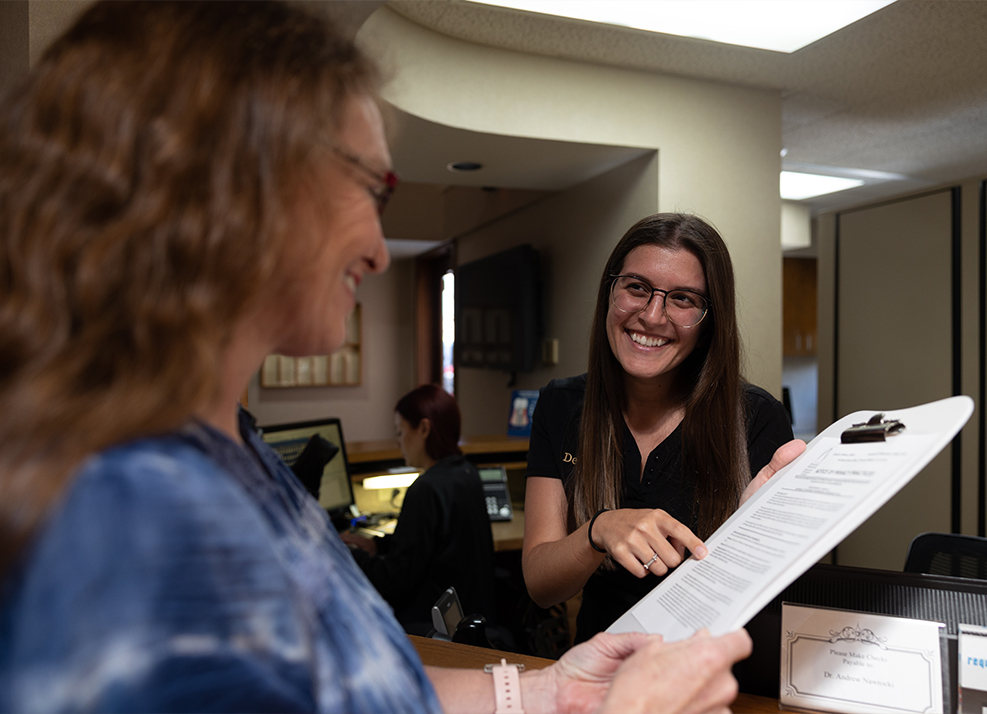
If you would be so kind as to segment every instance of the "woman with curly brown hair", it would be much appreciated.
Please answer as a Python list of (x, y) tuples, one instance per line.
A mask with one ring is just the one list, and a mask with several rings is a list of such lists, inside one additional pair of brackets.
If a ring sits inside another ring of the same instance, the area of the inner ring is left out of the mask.
[[(294, 5), (260, 2), (105, 2), (89, 7), (0, 108), (0, 711), (248, 711), (307, 712), (494, 711), (496, 691), (484, 672), (425, 668), (388, 607), (358, 568), (318, 504), (254, 431), (237, 400), (269, 352), (307, 356), (338, 348), (362, 277), (385, 269), (389, 260), (378, 216), (396, 182), (377, 104), (375, 67), (356, 47), (328, 24)], [(524, 674), (512, 693), (530, 711), (638, 711), (653, 705), (680, 713), (721, 709), (737, 689), (728, 667), (750, 651), (749, 638), (740, 633), (667, 646), (643, 635), (601, 638), (545, 670)], [(686, 688), (657, 674), (668, 666), (695, 668)]]
[(543, 608), (568, 599), (583, 589), (577, 624), (577, 642), (603, 631), (656, 585), (657, 579), (681, 562), (687, 550), (701, 558), (706, 552), (703, 542), (763, 481), (805, 447), (796, 441), (771, 460), (776, 450), (793, 439), (790, 420), (782, 405), (765, 391), (742, 381), (732, 264), (726, 246), (716, 230), (696, 216), (669, 213), (649, 216), (631, 227), (612, 251), (601, 277), (590, 341), (589, 369), (586, 375), (551, 382), (541, 393), (534, 416), (527, 471), (523, 560), (525, 582), (533, 599)]

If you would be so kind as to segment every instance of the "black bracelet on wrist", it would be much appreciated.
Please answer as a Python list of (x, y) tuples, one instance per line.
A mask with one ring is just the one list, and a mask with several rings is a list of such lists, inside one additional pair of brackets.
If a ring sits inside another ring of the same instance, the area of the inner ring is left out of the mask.
[(599, 510), (592, 518), (589, 523), (588, 536), (589, 543), (594, 550), (600, 553), (607, 554), (606, 550), (597, 546), (593, 540), (592, 533), (593, 526), (598, 516), (610, 509), (603, 508)]

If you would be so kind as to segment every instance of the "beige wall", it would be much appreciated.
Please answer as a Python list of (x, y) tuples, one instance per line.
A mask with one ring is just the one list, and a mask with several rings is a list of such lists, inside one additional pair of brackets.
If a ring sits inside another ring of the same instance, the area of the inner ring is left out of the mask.
[[(384, 8), (372, 15), (359, 33), (361, 41), (378, 45), (394, 76), (386, 95), (396, 106), (420, 117), (463, 128), (507, 135), (637, 147), (660, 152), (660, 159), (645, 159), (652, 175), (646, 197), (635, 187), (633, 197), (584, 194), (584, 202), (596, 212), (597, 234), (583, 239), (594, 247), (583, 264), (581, 254), (565, 250), (562, 243), (549, 252), (553, 272), (563, 265), (565, 276), (596, 276), (611, 245), (633, 221), (657, 209), (698, 212), (719, 228), (731, 249), (738, 280), (740, 318), (747, 348), (749, 378), (780, 394), (781, 368), (781, 265), (779, 243), (780, 96), (776, 93), (527, 55), (467, 44), (427, 31)], [(249, 390), (250, 408), (265, 423), (336, 414), (345, 416), (348, 439), (388, 438), (392, 432), (390, 409), (398, 396), (413, 386), (412, 281), (410, 263), (395, 265), (387, 275), (368, 279), (360, 289), (364, 323), (364, 384), (354, 388), (262, 390), (254, 379)], [(553, 315), (549, 335), (561, 339), (562, 361), (557, 370), (536, 372), (522, 378), (526, 386), (541, 386), (549, 377), (584, 370), (586, 313), (561, 311), (562, 300), (572, 299), (552, 273), (547, 303)], [(27, 50), (31, 62), (87, 2), (31, 2)], [(469, 397), (480, 400), (504, 389), (505, 376), (489, 374), (462, 382)], [(478, 235), (468, 234), (462, 242), (463, 255), (491, 252), (503, 234), (484, 248)], [(567, 219), (535, 210), (541, 201), (531, 207), (529, 231)], [(471, 416), (466, 430), (503, 430), (503, 419), (477, 420), (473, 427)], [(608, 216), (603, 209), (614, 199), (618, 207)], [(622, 184), (613, 177), (602, 181), (603, 187)], [(559, 206), (570, 202), (562, 195)]]
[(30, 44), (29, 53), (32, 67), (53, 40), (68, 28), (78, 15), (88, 6), (92, 4), (92, 0), (33, 0), (30, 4), (30, 31), (29, 36)]
[[(544, 279), (546, 335), (560, 341), (560, 364), (518, 375), (517, 388), (539, 388), (553, 378), (582, 373), (586, 368), (588, 331), (600, 272), (614, 244), (637, 218), (656, 211), (658, 157), (653, 153), (568, 190), (549, 195), (459, 238), (457, 245), (458, 263), (467, 262), (524, 243), (531, 243), (539, 251)], [(399, 396), (415, 386), (413, 370), (414, 262), (397, 260), (384, 276), (369, 276), (360, 287), (358, 296), (364, 325), (364, 383), (361, 387), (260, 389), (257, 377), (251, 383), (248, 406), (262, 425), (328, 416), (341, 416), (348, 440), (388, 439), (393, 437), (392, 409)], [(510, 393), (507, 373), (480, 369), (459, 369), (456, 391), (463, 410), (464, 434), (505, 433)]]
[(402, 395), (414, 387), (414, 361), (413, 302), (410, 298), (413, 294), (414, 262), (409, 260), (394, 261), (386, 274), (366, 276), (358, 289), (357, 302), (361, 304), (363, 382), (359, 387), (286, 388), (282, 389), (260, 388), (258, 375), (252, 379), (248, 392), (249, 409), (262, 425), (336, 416), (342, 419), (345, 439), (350, 440), (372, 440), (394, 438), (393, 406)]
[(696, 212), (719, 228), (730, 248), (737, 275), (740, 317), (747, 350), (749, 378), (779, 395), (781, 378), (781, 277), (779, 176), (781, 139), (780, 97), (777, 93), (524, 54), (466, 43), (434, 33), (410, 22), (384, 7), (371, 15), (357, 37), (384, 59), (393, 79), (385, 90), (385, 98), (402, 110), (422, 118), (463, 129), (514, 136), (639, 147), (658, 151), (657, 210)]
[(89, 4), (91, 0), (63, 0), (53, 1), (3, 0), (0, 4), (0, 91), (26, 73), (53, 40), (68, 27), (78, 14)]
[[(535, 138), (639, 146), (653, 152), (589, 181), (542, 199), (457, 239), (457, 258), (460, 264), (528, 241), (539, 249), (544, 264), (546, 336), (560, 340), (560, 365), (517, 376), (517, 388), (539, 388), (552, 378), (584, 372), (590, 315), (600, 271), (614, 243), (637, 219), (661, 209), (697, 212), (718, 226), (731, 249), (738, 281), (740, 318), (745, 332), (749, 378), (780, 394), (781, 365), (780, 234), (778, 183), (780, 136), (780, 102), (777, 94), (617, 69), (520, 55), (451, 40), (411, 24), (385, 8), (375, 13), (360, 31), (360, 41), (380, 48), (393, 76), (385, 97), (402, 110), (432, 121), (472, 130)], [(381, 439), (392, 437), (391, 410), (400, 393), (413, 387), (411, 263), (394, 265), (409, 274), (391, 284), (386, 277), (369, 280), (361, 288), (364, 324), (377, 324), (382, 348), (364, 351), (365, 384), (358, 388), (270, 390), (251, 385), (250, 406), (263, 423), (325, 415), (343, 415), (348, 439)], [(510, 392), (507, 373), (463, 368), (458, 375), (458, 396), (463, 409), (465, 434), (504, 433)], [(391, 298), (368, 303), (369, 292), (387, 284)]]
[(29, 65), (29, 41), (28, 37), (29, 19), (29, 3), (25, 0), (11, 0), (7, 2), (0, 2), (0, 91), (4, 91), (12, 82), (27, 72)]
[[(503, 219), (461, 238), (458, 244), (458, 262), (463, 263), (524, 243), (530, 243), (539, 251), (546, 299), (544, 304), (545, 336), (559, 340), (559, 364), (518, 375), (516, 388), (538, 389), (554, 378), (575, 375), (586, 371), (589, 329), (601, 271), (612, 248), (629, 226), (642, 216), (656, 211), (658, 157), (652, 153), (566, 191), (557, 193)], [(457, 374), (457, 395), (464, 416), (464, 434), (505, 434), (510, 403), (509, 377), (505, 372), (461, 367)]]
[(781, 241), (782, 249), (787, 254), (791, 251), (808, 249), (812, 248), (811, 224), (812, 220), (811, 209), (807, 206), (794, 201), (784, 200), (782, 204), (781, 215)]
[(37, 61), (54, 39), (60, 35), (87, 6), (91, 4), (91, 0), (1, 0), (0, 5), (0, 91), (26, 73)]

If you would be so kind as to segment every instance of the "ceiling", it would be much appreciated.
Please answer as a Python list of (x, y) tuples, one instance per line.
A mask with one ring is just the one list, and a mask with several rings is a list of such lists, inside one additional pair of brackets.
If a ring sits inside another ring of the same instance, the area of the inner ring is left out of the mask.
[[(411, 21), (454, 38), (515, 51), (637, 69), (780, 91), (782, 97), (784, 168), (791, 170), (843, 168), (874, 173), (866, 186), (804, 201), (813, 211), (838, 209), (946, 182), (987, 175), (987, 0), (900, 0), (796, 52), (786, 54), (535, 14), (453, 0), (392, 0), (385, 4)], [(509, 147), (520, 140), (474, 134), (407, 117), (394, 145), (395, 164), (408, 180), (462, 185), (495, 185), (520, 188), (551, 188), (552, 166), (571, 178), (573, 164), (589, 172), (594, 161), (612, 165), (631, 158), (626, 147), (585, 147), (559, 142), (539, 158), (540, 176), (523, 159), (529, 147)], [(443, 162), (423, 160), (432, 147), (455, 146), (459, 158), (509, 154), (517, 160), (483, 176), (446, 173)], [(355, 26), (384, 2), (333, 2)]]
[[(471, 186), (506, 187), (520, 189), (550, 191), (563, 189), (581, 183), (644, 154), (650, 150), (640, 148), (566, 142), (488, 134), (441, 125), (403, 112), (397, 112), (400, 116), (391, 146), (392, 160), (403, 181)], [(482, 171), (453, 173), (447, 167), (451, 162), (468, 160), (483, 164)]]
[[(884, 178), (864, 186), (802, 202), (816, 211), (840, 209), (933, 185), (987, 175), (987, 0), (900, 0), (795, 53), (784, 54), (450, 0), (325, 0), (308, 6), (322, 8), (354, 31), (383, 4), (426, 28), (463, 40), (516, 51), (776, 90), (782, 97), (784, 168), (793, 170), (838, 167), (882, 173)], [(405, 181), (444, 185), (537, 189), (561, 188), (634, 157), (641, 150), (499, 137), (446, 127), (405, 115), (393, 146), (395, 163)], [(32, 2), (32, 60), (87, 2)], [(452, 174), (445, 170), (447, 161), (466, 158), (487, 162), (489, 169), (479, 174)]]

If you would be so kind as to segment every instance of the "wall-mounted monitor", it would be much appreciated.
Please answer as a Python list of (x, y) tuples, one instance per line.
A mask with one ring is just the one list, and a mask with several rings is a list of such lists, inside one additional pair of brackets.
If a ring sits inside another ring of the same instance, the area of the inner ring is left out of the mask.
[(512, 372), (532, 371), (538, 362), (542, 332), (541, 281), (538, 254), (531, 245), (526, 244), (500, 253), (461, 265), (456, 269), (455, 352), (457, 366), (496, 369)]

